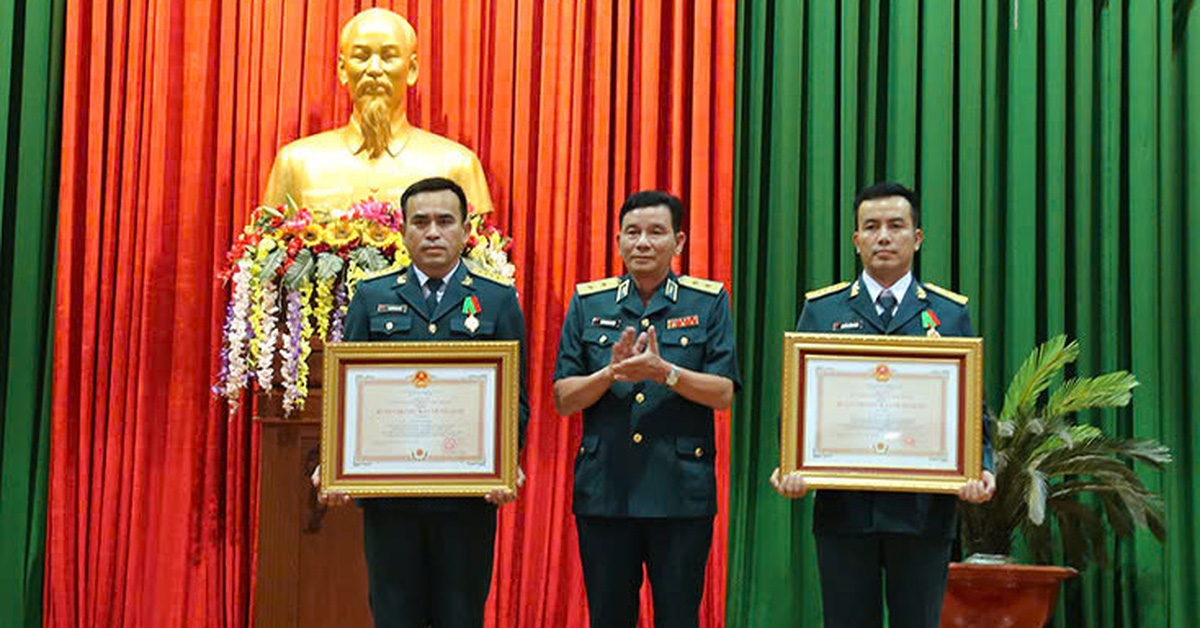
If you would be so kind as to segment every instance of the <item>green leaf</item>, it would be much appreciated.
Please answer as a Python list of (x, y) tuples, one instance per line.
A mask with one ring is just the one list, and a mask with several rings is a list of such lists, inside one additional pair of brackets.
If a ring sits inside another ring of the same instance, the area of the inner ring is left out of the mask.
[(384, 255), (376, 248), (368, 246), (361, 246), (351, 251), (350, 256), (355, 264), (369, 272), (376, 272), (387, 268), (390, 264)]
[(318, 254), (316, 263), (315, 278), (319, 281), (328, 281), (333, 279), (340, 274), (346, 262), (338, 255), (327, 252)]
[(1002, 422), (1029, 417), (1042, 392), (1046, 390), (1052, 378), (1076, 359), (1079, 353), (1079, 347), (1077, 342), (1066, 343), (1066, 335), (1060, 335), (1051, 339), (1036, 349), (1024, 362), (1012, 379), (1007, 391), (1001, 417)]
[(1045, 514), (1047, 494), (1047, 481), (1045, 475), (1038, 471), (1032, 470), (1029, 475), (1030, 477), (1029, 486), (1026, 495), (1026, 504), (1029, 520), (1035, 524), (1042, 525), (1045, 520)]
[(301, 209), (299, 205), (295, 200), (290, 194), (285, 194), (286, 202), (287, 205), (291, 214), (294, 215), (298, 214)]
[(1090, 378), (1077, 378), (1066, 382), (1051, 395), (1046, 407), (1047, 416), (1061, 416), (1075, 413), (1082, 410), (1094, 408), (1124, 407), (1132, 400), (1132, 391), (1138, 384), (1136, 377), (1125, 371), (1119, 371)]
[(269, 281), (273, 280), (277, 270), (282, 264), (286, 258), (286, 250), (281, 247), (277, 247), (270, 252), (264, 260), (257, 275), (258, 281)]
[(305, 282), (310, 280), (315, 269), (315, 264), (314, 257), (310, 249), (301, 249), (297, 254), (292, 264), (285, 273), (283, 280), (284, 284), (290, 289), (297, 289)]

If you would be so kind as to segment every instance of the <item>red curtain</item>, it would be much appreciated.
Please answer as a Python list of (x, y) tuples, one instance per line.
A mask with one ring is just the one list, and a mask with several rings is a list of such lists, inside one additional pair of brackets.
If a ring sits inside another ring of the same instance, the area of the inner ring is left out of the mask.
[[(334, 75), (338, 29), (354, 12), (375, 4), (405, 13), (420, 34), (421, 81), (408, 97), (414, 123), (473, 147), (485, 165), (500, 227), (516, 239), (512, 253), (529, 330), (531, 425), (524, 462), (530, 480), (518, 505), (502, 509), (496, 578), (489, 604), (489, 626), (583, 626), (587, 620), (571, 507), (572, 459), (581, 433), (579, 417), (557, 417), (549, 389), (560, 326), (575, 283), (622, 272), (614, 245), (617, 206), (630, 191), (655, 187), (680, 193), (688, 205), (688, 245), (678, 270), (728, 281), (731, 260), (735, 6), (730, 0), (522, 1), (515, 0), (359, 2), (340, 0), (121, 0), (98, 3), (71, 0), (68, 4), (55, 355), (54, 409), (48, 537), (46, 618), (48, 625), (245, 625), (250, 619), (257, 448), (256, 435), (246, 412), (229, 415), (209, 395), (227, 293), (214, 277), (225, 250), (257, 201), (277, 149), (292, 139), (344, 123), (350, 106)], [(702, 616), (705, 626), (724, 625), (726, 499), (721, 500)], [(727, 491), (727, 457), (720, 457), (719, 486)], [(727, 417), (721, 417), (718, 438), (727, 443)]]

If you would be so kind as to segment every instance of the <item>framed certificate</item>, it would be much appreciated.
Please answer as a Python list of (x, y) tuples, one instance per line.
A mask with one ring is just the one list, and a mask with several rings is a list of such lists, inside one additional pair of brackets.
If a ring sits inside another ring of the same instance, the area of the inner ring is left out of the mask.
[(519, 346), (517, 341), (482, 341), (474, 342), (376, 342), (330, 343), (325, 350), (325, 388), (321, 442), (321, 488), (358, 497), (389, 496), (481, 496), (499, 487), (515, 490), (517, 477), (519, 390)]
[(801, 471), (812, 488), (955, 493), (969, 480), (981, 477), (982, 365), (982, 342), (981, 338), (786, 333), (784, 341), (781, 452), (781, 472)]

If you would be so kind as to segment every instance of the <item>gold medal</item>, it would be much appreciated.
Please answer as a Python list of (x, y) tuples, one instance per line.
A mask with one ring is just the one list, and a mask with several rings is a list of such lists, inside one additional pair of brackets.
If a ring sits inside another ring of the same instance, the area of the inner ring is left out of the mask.
[(464, 322), (464, 326), (467, 328), (470, 333), (474, 334), (480, 326), (480, 322), (474, 314), (470, 314)]

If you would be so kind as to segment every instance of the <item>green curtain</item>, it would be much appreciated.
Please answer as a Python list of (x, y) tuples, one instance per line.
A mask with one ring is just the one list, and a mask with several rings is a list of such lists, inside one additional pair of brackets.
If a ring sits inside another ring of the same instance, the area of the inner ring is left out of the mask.
[(0, 189), (3, 214), (0, 223), (0, 339), (0, 483), (0, 626), (41, 626), (50, 407), (54, 250), (57, 203), (64, 19), (65, 0), (0, 0), (0, 81)]
[(1138, 470), (1165, 498), (1170, 529), (1165, 548), (1146, 534), (1128, 542), (1112, 541), (1113, 563), (1106, 569), (1092, 568), (1064, 587), (1056, 624), (1066, 626), (1200, 626), (1200, 526), (1196, 526), (1200, 467), (1200, 395), (1200, 285), (1200, 189), (1186, 183), (1200, 181), (1200, 17), (1188, 1), (1174, 0), (762, 0), (739, 3), (739, 71), (733, 298), (746, 383), (733, 418), (728, 620), (730, 626), (820, 625), (819, 584), (811, 535), (811, 498), (793, 504), (775, 496), (766, 479), (777, 463), (781, 332), (793, 328), (806, 291), (853, 277), (859, 269), (850, 238), (853, 229), (852, 198), (857, 189), (881, 179), (897, 179), (921, 192), (925, 241), (917, 260), (917, 276), (969, 295), (975, 327), (985, 337), (987, 402), (998, 407), (1006, 381), (1035, 344), (1060, 332), (1082, 341), (1081, 374), (1129, 368), (1141, 382), (1130, 410), (1083, 417), (1113, 432), (1160, 439), (1174, 450), (1175, 460), (1164, 473)]

